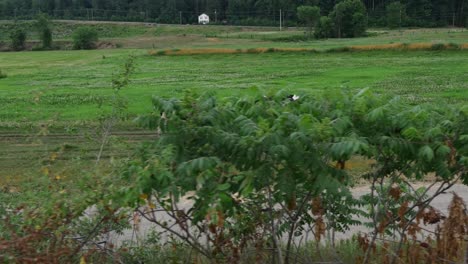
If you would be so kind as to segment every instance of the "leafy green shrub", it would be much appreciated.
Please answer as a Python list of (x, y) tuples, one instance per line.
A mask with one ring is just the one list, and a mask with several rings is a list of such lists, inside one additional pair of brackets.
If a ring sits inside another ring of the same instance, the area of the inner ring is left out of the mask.
[(26, 33), (22, 28), (17, 27), (12, 31), (10, 35), (11, 43), (11, 48), (16, 51), (19, 51), (25, 49)]
[(314, 34), (316, 38), (320, 39), (329, 38), (333, 36), (334, 28), (333, 20), (330, 18), (326, 16), (322, 16), (317, 24)]
[[(153, 145), (148, 145), (135, 159), (130, 161), (122, 176), (129, 186), (117, 195), (124, 205), (139, 209), (143, 204), (153, 209), (158, 203), (158, 208), (172, 212), (179, 210), (176, 204), (186, 196), (192, 203), (179, 214), (170, 215), (171, 219), (150, 218), (150, 222), (163, 229), (183, 222), (183, 242), (210, 259), (236, 259), (239, 251), (244, 253), (248, 244), (260, 245), (258, 251), (266, 244), (282, 252), (277, 237), (287, 237), (284, 259), (285, 264), (291, 258), (292, 238), (304, 233), (302, 227), (313, 223), (316, 227), (315, 238), (318, 243), (326, 231), (345, 231), (358, 222), (352, 215), (365, 214), (370, 219), (378, 219), (370, 225), (376, 230), (402, 228), (398, 221), (411, 223), (414, 211), (395, 200), (413, 201), (414, 196), (421, 202), (414, 192), (408, 192), (411, 197), (400, 195), (397, 188), (393, 199), (375, 190), (384, 189), (378, 183), (396, 186), (402, 178), (420, 179), (429, 174), (434, 175), (446, 184), (457, 182), (459, 177), (468, 178), (466, 172), (467, 158), (468, 109), (431, 104), (414, 107), (401, 100), (390, 100), (367, 93), (365, 89), (356, 95), (326, 98), (291, 95), (283, 91), (257, 95), (253, 97), (219, 99), (210, 93), (200, 96), (188, 92), (183, 99), (153, 97), (153, 112), (138, 119), (141, 124), (157, 131), (160, 135)], [(350, 193), (350, 180), (346, 164), (355, 156), (361, 156), (373, 161), (365, 176), (373, 181), (372, 189), (375, 199), (356, 201)], [(373, 207), (366, 212), (359, 211), (356, 207), (364, 202)], [(202, 236), (213, 243), (205, 246), (199, 243), (197, 235)], [(393, 221), (389, 223), (375, 215), (390, 215)], [(372, 248), (376, 244), (374, 239), (366, 249)], [(141, 214), (151, 217), (149, 213), (140, 210)]]
[(85, 50), (97, 48), (96, 47), (96, 43), (98, 40), (98, 35), (97, 31), (93, 28), (89, 27), (78, 27), (80, 28), (76, 29), (73, 35), (73, 48), (76, 49), (87, 49)]
[(44, 14), (39, 14), (35, 23), (35, 26), (39, 34), (40, 39), (42, 43), (42, 50), (44, 50), (52, 48), (52, 32), (51, 23), (48, 16)]

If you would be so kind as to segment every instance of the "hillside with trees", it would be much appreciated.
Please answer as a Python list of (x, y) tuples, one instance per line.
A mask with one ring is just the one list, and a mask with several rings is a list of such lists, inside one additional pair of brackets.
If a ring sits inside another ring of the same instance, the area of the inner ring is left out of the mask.
[[(275, 25), (279, 24), (280, 16), (286, 26), (306, 25), (298, 17), (297, 8), (301, 6), (319, 6), (322, 16), (327, 16), (332, 12), (336, 4), (343, 1), (335, 0), (232, 0), (162, 0), (158, 1), (144, 0), (0, 0), (0, 19), (27, 19), (34, 18), (38, 12), (48, 13), (52, 18), (61, 19), (104, 20), (129, 21), (143, 21), (163, 23), (177, 23), (190, 24), (196, 22), (196, 17), (203, 12), (209, 14), (212, 22), (222, 24), (249, 25)], [(468, 3), (464, 0), (405, 0), (400, 2), (392, 0), (363, 0), (366, 10), (366, 16), (370, 26), (388, 26), (392, 27), (405, 26), (433, 27), (438, 26), (466, 26), (468, 14)]]

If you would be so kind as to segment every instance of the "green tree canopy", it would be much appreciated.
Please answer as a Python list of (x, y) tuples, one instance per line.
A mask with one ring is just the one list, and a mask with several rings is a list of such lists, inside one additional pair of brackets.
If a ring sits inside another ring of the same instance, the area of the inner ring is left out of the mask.
[(297, 9), (297, 15), (300, 21), (301, 20), (308, 27), (309, 33), (310, 35), (312, 31), (312, 28), (316, 25), (320, 18), (320, 8), (317, 6), (299, 6)]
[(335, 27), (336, 35), (338, 38), (345, 37), (358, 37), (364, 35), (367, 27), (366, 10), (365, 6), (361, 0), (344, 0), (336, 5), (330, 15), (334, 23)]
[(405, 10), (403, 5), (399, 2), (393, 2), (386, 7), (386, 15), (387, 23), (388, 27), (393, 28), (397, 28), (402, 26), (402, 22), (405, 16)]

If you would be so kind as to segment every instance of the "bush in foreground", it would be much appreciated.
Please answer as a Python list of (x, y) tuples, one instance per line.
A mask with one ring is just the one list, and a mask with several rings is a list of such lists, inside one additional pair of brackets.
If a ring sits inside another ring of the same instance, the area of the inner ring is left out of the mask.
[[(430, 201), (448, 189), (460, 179), (468, 179), (466, 170), (468, 163), (467, 134), (468, 108), (428, 105), (412, 106), (399, 99), (385, 100), (364, 90), (355, 95), (330, 98), (313, 98), (306, 95), (298, 96), (281, 92), (250, 97), (219, 100), (211, 94), (200, 96), (189, 93), (182, 99), (153, 98), (154, 112), (139, 118), (141, 124), (158, 132), (160, 137), (141, 151), (141, 155), (130, 161), (123, 175), (127, 185), (118, 196), (125, 205), (136, 209), (149, 223), (163, 231), (178, 234), (180, 241), (208, 259), (222, 263), (239, 263), (242, 254), (249, 251), (249, 245), (255, 245), (258, 252), (270, 249), (269, 257), (292, 264), (297, 253), (294, 238), (307, 237), (307, 231), (302, 226), (313, 226), (314, 235), (309, 242), (319, 245), (325, 238), (335, 244), (334, 238), (325, 235), (349, 230), (350, 226), (362, 224), (354, 215), (361, 215), (373, 219), (371, 236), (359, 237), (360, 252), (356, 256), (362, 264), (381, 257), (370, 249), (383, 246), (395, 259), (408, 258), (407, 264), (414, 255), (404, 255), (401, 249), (417, 230), (420, 222), (430, 216)], [(371, 183), (370, 194), (357, 201), (351, 194), (349, 168), (352, 157), (364, 157), (373, 164), (364, 176)], [(443, 185), (427, 198), (404, 179), (420, 180), (427, 174), (434, 175)], [(399, 232), (403, 237), (390, 245), (380, 244), (376, 237)], [(151, 208), (166, 212), (167, 218), (154, 214)], [(432, 259), (422, 250), (420, 259)], [(200, 236), (211, 242), (206, 245), (200, 243)], [(444, 254), (440, 258), (455, 259), (454, 255)], [(188, 202), (184, 208), (180, 204), (185, 198)], [(433, 218), (431, 224), (442, 220)], [(274, 263), (263, 258), (263, 263)], [(453, 244), (464, 242), (453, 240)]]
[(96, 43), (98, 40), (98, 34), (96, 30), (90, 27), (80, 27), (74, 32), (73, 37), (73, 48), (76, 49), (92, 49), (96, 48)]
[[(32, 259), (46, 263), (107, 263), (130, 263), (136, 261), (218, 263), (298, 263), (301, 258), (312, 264), (314, 256), (325, 256), (323, 240), (330, 242), (330, 252), (343, 263), (386, 263), (415, 263), (443, 259), (455, 262), (464, 251), (467, 217), (462, 199), (454, 195), (446, 221), (429, 203), (461, 180), (468, 182), (468, 108), (463, 106), (436, 104), (414, 106), (397, 98), (389, 100), (365, 90), (353, 95), (329, 95), (325, 97), (292, 94), (281, 91), (277, 93), (252, 90), (253, 96), (220, 99), (212, 94), (199, 95), (188, 91), (183, 98), (153, 98), (153, 111), (137, 119), (142, 125), (157, 132), (158, 137), (144, 145), (123, 164), (115, 167), (115, 176), (101, 177), (92, 173), (74, 184), (66, 183), (54, 168), (59, 154), (53, 155), (44, 164), (41, 188), (34, 184), (29, 186), (30, 191), (12, 195), (8, 192), (0, 192), (0, 212), (4, 224), (0, 226), (0, 262), (23, 263)], [(140, 243), (114, 247), (106, 234), (124, 230), (127, 219), (131, 219), (135, 233), (143, 222), (155, 232)], [(369, 182), (369, 193), (358, 199), (351, 192), (350, 170), (354, 166), (353, 157), (360, 157), (370, 163), (361, 176)], [(344, 245), (334, 239), (334, 233), (348, 231), (351, 226), (362, 224), (370, 227), (369, 235), (361, 235)], [(414, 189), (409, 180), (422, 180), (428, 174), (440, 183), (424, 188)], [(128, 61), (122, 76), (112, 82), (116, 92), (126, 85), (132, 64)], [(437, 241), (426, 238), (422, 224), (438, 224)], [(112, 104), (117, 113), (123, 112), (120, 99)], [(364, 219), (372, 219), (372, 223), (360, 223)], [(349, 252), (338, 257), (338, 252)]]

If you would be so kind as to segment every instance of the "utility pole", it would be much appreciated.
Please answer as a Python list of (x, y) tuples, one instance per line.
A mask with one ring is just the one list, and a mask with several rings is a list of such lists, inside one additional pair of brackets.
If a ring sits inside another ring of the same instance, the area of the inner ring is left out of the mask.
[(179, 19), (181, 26), (182, 24), (182, 11), (179, 11)]
[(282, 9), (281, 8), (279, 13), (280, 15), (280, 31), (282, 31)]
[(455, 27), (455, 22), (456, 14), (454, 11), (453, 13), (452, 26)]
[(216, 8), (214, 12), (215, 14), (215, 23), (217, 23), (217, 12)]

